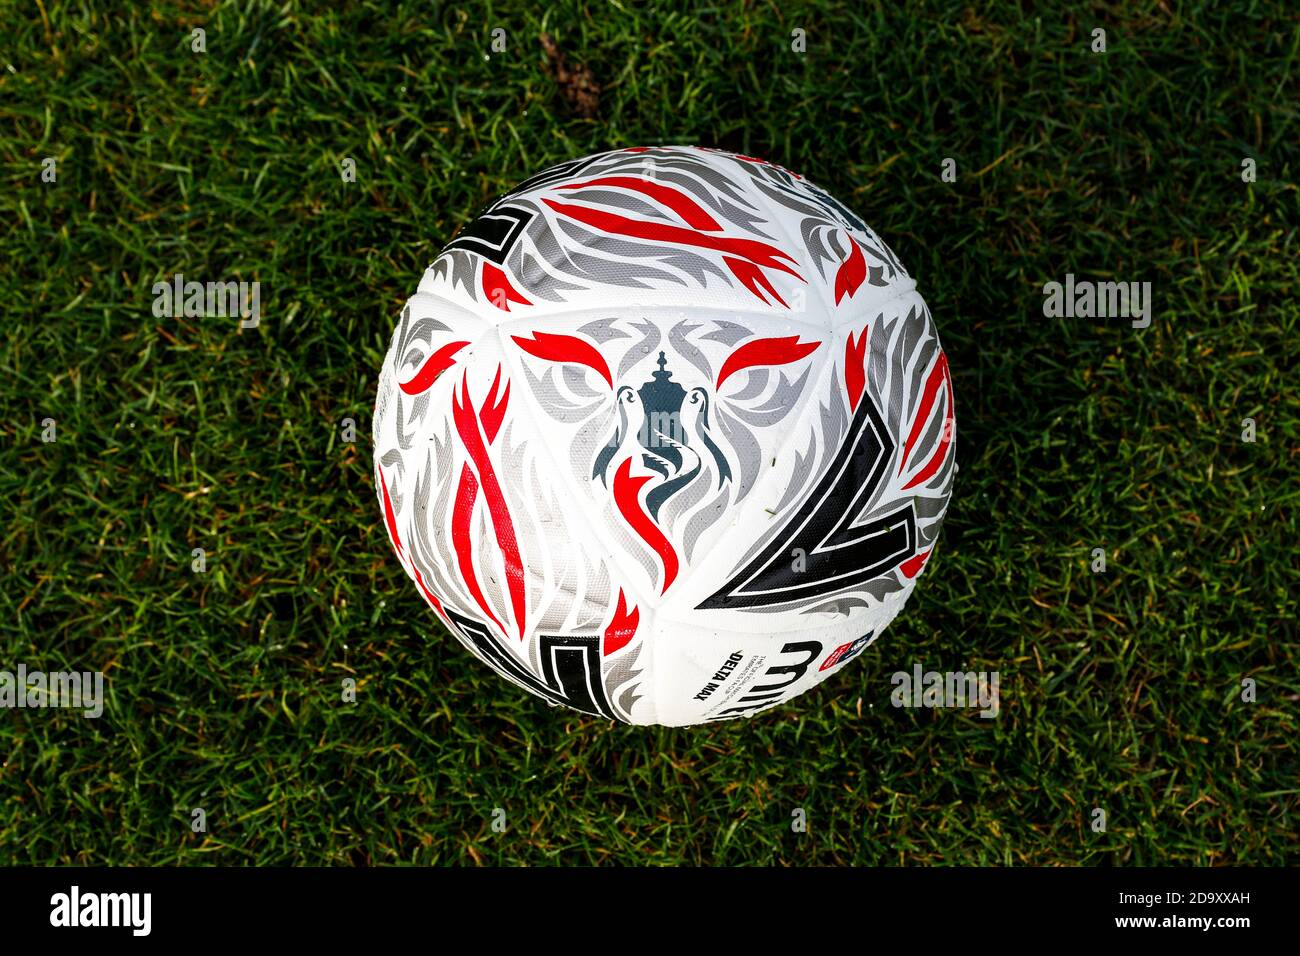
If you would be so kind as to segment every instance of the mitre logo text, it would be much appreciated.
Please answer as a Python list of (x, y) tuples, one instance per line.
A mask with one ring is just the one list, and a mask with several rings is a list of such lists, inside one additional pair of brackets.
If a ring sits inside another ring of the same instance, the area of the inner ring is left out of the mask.
[(0, 669), (0, 708), (13, 709), (67, 708), (82, 709), (85, 717), (98, 718), (103, 712), (103, 688), (104, 676), (102, 672), (57, 672), (28, 671), (26, 664), (20, 664), (16, 673)]
[(69, 893), (56, 893), (51, 898), (50, 925), (56, 927), (129, 927), (135, 936), (149, 936), (151, 929), (151, 893), (82, 893), (77, 885), (73, 885)]

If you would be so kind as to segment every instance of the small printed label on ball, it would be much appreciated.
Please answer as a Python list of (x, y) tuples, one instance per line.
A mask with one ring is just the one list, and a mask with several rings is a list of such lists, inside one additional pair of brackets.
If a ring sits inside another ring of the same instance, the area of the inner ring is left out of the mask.
[(830, 653), (820, 667), (819, 671), (825, 671), (839, 664), (844, 663), (858, 655), (869, 643), (872, 637), (872, 631), (862, 637), (850, 642), (843, 644)]
[(731, 686), (724, 689), (714, 707), (707, 712), (707, 720), (718, 720), (744, 716), (777, 704), (799, 692), (794, 689), (823, 651), (823, 642), (815, 640), (786, 642), (769, 663), (766, 655), (755, 655), (735, 666), (736, 676)]
[(732, 653), (722, 664), (714, 674), (711, 680), (695, 695), (694, 699), (701, 701), (708, 699), (733, 672), (738, 664), (744, 659), (744, 654), (738, 651)]

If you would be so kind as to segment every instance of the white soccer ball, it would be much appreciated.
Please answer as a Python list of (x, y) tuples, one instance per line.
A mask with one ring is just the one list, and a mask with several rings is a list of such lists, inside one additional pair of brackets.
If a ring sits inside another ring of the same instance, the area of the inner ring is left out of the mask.
[(374, 424), (376, 488), (396, 556), (450, 633), (501, 676), (553, 704), (636, 724), (684, 725), (751, 715), (788, 701), (829, 677), (874, 640), (901, 609), (935, 546), (955, 471), (952, 380), (929, 311), (905, 270), (882, 240), (842, 204), (788, 169), (748, 157), (694, 147), (651, 147), (602, 153), (547, 169), (490, 205), (445, 247), (404, 309), (380, 377)]

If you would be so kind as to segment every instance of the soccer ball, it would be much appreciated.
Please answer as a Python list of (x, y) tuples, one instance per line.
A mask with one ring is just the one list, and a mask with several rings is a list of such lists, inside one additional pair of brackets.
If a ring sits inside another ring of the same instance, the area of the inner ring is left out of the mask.
[(635, 724), (686, 725), (752, 715), (788, 701), (831, 676), (875, 639), (901, 609), (934, 549), (955, 471), (952, 378), (927, 307), (892, 250), (848, 208), (796, 173), (751, 157), (695, 147), (650, 147), (607, 152), (551, 167), (490, 204), (444, 248), (405, 307), (381, 373), (374, 420), (376, 490), (398, 560), (449, 632), (502, 677), (552, 704)]

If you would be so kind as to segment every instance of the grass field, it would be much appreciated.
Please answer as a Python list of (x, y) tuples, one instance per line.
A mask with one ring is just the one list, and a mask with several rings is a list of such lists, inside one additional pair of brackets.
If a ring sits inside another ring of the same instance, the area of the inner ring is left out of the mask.
[[(84, 5), (0, 0), (0, 166), (3, 212), (0, 419), (0, 670), (104, 670), (107, 704), (100, 720), (48, 709), (0, 711), (0, 863), (207, 864), (1282, 864), (1300, 859), (1297, 404), (1300, 23), (1286, 3), (1002, 4), (718, 3), (494, 3), (479, 8), (354, 2), (320, 14), (289, 4)], [(938, 550), (907, 609), (868, 653), (817, 690), (756, 720), (694, 729), (628, 728), (556, 709), (505, 684), (443, 633), (392, 555), (374, 493), (368, 429), (379, 368), (402, 304), (437, 251), (486, 201), (542, 167), (604, 148), (690, 142), (766, 157), (803, 173), (851, 205), (890, 242), (930, 303), (954, 372), (961, 470)], [(891, 708), (889, 674), (914, 666), (999, 671), (1001, 715)], [(152, 285), (175, 274), (261, 282), (261, 322), (154, 317)], [(1152, 282), (1153, 322), (1043, 316), (1043, 285), (1066, 277)], [(359, 681), (356, 705), (339, 702), (344, 677)], [(558, 77), (541, 35), (567, 59)], [(206, 549), (207, 571), (191, 571), (193, 548)], [(791, 831), (794, 809), (807, 811), (808, 832)], [(1093, 548), (1106, 549), (1106, 572), (1091, 571)]]

